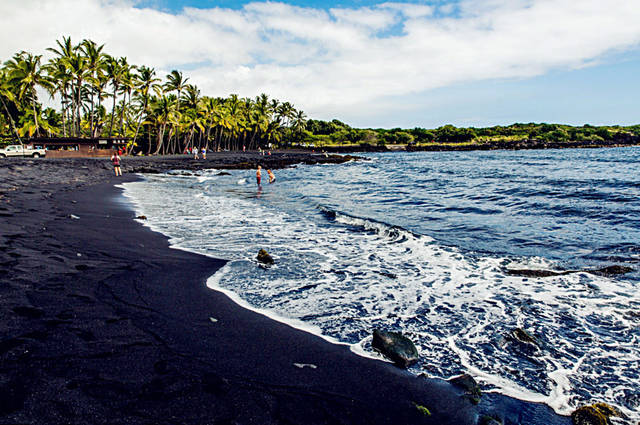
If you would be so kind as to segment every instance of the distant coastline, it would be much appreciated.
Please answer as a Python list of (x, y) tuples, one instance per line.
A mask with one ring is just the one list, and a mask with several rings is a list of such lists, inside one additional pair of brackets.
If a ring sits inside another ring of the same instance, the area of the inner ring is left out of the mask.
[(496, 140), (483, 142), (463, 143), (436, 143), (401, 145), (373, 145), (369, 144), (330, 146), (323, 148), (326, 152), (337, 153), (368, 152), (391, 152), (446, 151), (477, 151), (500, 150), (524, 150), (545, 149), (608, 148), (640, 146), (640, 136), (632, 135), (625, 135), (625, 136), (606, 141), (581, 140), (558, 142), (533, 139), (525, 139), (516, 141), (502, 140)]

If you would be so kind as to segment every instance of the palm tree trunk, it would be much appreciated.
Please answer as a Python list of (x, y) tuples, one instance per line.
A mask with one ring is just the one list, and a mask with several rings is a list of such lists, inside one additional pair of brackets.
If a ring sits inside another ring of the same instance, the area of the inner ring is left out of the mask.
[(91, 96), (90, 101), (91, 105), (90, 120), (90, 124), (89, 133), (91, 138), (95, 137), (94, 136), (94, 93), (92, 88), (91, 90)]
[(3, 98), (0, 95), (0, 99), (6, 112), (9, 119), (12, 130), (14, 131), (18, 140), (21, 145), (22, 143), (17, 127), (16, 127), (12, 117), (9, 112), (8, 108)]
[(76, 111), (77, 115), (76, 128), (76, 137), (80, 136), (81, 119), (80, 110), (80, 97), (82, 84), (82, 80), (78, 78), (77, 85), (77, 90)]
[(109, 132), (109, 138), (113, 137), (112, 136), (112, 132), (114, 119), (115, 108), (116, 102), (116, 97), (117, 85), (114, 86), (113, 97), (113, 101), (111, 117)]
[[(139, 131), (142, 120), (142, 118), (147, 107), (148, 98), (146, 95), (143, 108), (138, 119), (138, 121), (132, 145), (131, 146), (131, 151), (135, 145), (136, 141)], [(127, 154), (130, 154), (130, 151), (128, 151)]]
[(35, 89), (35, 84), (32, 84), (31, 88), (32, 92), (32, 106), (34, 115), (35, 129), (36, 137), (39, 137), (39, 127), (37, 117), (36, 104), (35, 100), (36, 96)]

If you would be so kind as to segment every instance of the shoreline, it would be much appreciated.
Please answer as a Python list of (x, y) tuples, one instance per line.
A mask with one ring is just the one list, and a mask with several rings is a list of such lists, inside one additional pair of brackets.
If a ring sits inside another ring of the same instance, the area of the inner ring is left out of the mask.
[[(408, 423), (447, 424), (476, 424), (485, 413), (523, 424), (569, 424), (571, 419), (556, 415), (548, 406), (525, 402), (494, 394), (486, 394), (477, 406), (470, 402), (462, 390), (444, 381), (413, 376), (388, 363), (356, 356), (348, 349), (240, 307), (222, 292), (210, 290), (205, 283), (225, 262), (171, 247), (167, 238), (136, 221), (134, 211), (122, 201), (122, 190), (115, 185), (140, 178), (130, 174), (116, 179), (107, 160), (46, 160), (10, 160), (0, 170), (4, 183), (0, 196), (0, 243), (0, 270), (7, 279), (2, 289), (2, 340), (0, 344), (0, 417), (3, 423), (186, 423), (401, 424)], [(136, 164), (160, 171), (183, 162), (160, 158), (148, 158)], [(206, 168), (224, 168), (228, 163), (215, 164), (212, 158)], [(428, 406), (431, 415), (425, 415), (415, 405)], [(123, 172), (136, 167), (123, 159)], [(294, 364), (313, 364), (316, 368), (298, 367)]]
[(474, 151), (481, 151), (504, 150), (510, 151), (519, 150), (575, 149), (589, 149), (616, 148), (640, 146), (640, 137), (630, 137), (629, 139), (617, 140), (607, 142), (583, 141), (555, 142), (546, 142), (533, 140), (511, 141), (497, 141), (478, 143), (440, 144), (435, 143), (427, 145), (396, 145), (381, 146), (373, 145), (333, 146), (320, 148), (332, 153), (390, 152), (436, 152), (459, 151), (463, 152)]

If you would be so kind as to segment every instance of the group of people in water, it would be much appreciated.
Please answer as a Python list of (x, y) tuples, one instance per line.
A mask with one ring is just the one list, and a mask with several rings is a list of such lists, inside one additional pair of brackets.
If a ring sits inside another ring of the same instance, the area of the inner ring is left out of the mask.
[[(262, 168), (259, 164), (256, 172), (256, 176), (257, 184), (259, 187), (261, 184)], [(267, 172), (269, 178), (269, 182), (270, 184), (275, 182), (277, 180), (276, 179), (273, 173), (269, 168)]]
[[(122, 170), (121, 172), (120, 162), (121, 160), (119, 151), (114, 151), (111, 157), (111, 161), (114, 167), (114, 171), (116, 176), (122, 176)], [(257, 185), (261, 187), (262, 168), (259, 164), (257, 168), (256, 175)], [(270, 185), (276, 181), (276, 177), (270, 169), (267, 169), (267, 173), (269, 180)], [(204, 160), (206, 158), (206, 150), (203, 149), (202, 155)], [(196, 149), (195, 159), (198, 159), (198, 154)]]

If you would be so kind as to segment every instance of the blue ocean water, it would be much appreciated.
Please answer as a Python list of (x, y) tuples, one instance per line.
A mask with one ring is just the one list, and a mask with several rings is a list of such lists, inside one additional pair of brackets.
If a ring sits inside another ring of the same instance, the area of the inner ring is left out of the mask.
[[(617, 406), (633, 420), (640, 419), (640, 201), (640, 148), (614, 149), (366, 154), (367, 160), (337, 165), (305, 166), (276, 171), (277, 182), (256, 187), (254, 170), (235, 170), (225, 176), (212, 169), (191, 175), (176, 173), (146, 176), (144, 181), (127, 184), (125, 194), (133, 200), (139, 213), (147, 216), (149, 226), (168, 235), (175, 246), (230, 261), (210, 280), (210, 285), (232, 292), (251, 306), (312, 327), (321, 334), (351, 345), (356, 352), (376, 356), (369, 344), (373, 327), (404, 332), (417, 344), (422, 359), (411, 371), (446, 378), (464, 371), (470, 373), (490, 389), (523, 399), (547, 403), (564, 415), (585, 402), (604, 401)], [(631, 267), (636, 271), (611, 278), (582, 273), (543, 278), (508, 276), (506, 268), (531, 268), (556, 270), (596, 268), (615, 264)], [(261, 247), (277, 258), (275, 267), (261, 268), (254, 258)], [(538, 346), (519, 343), (508, 335), (519, 327), (537, 339)]]

